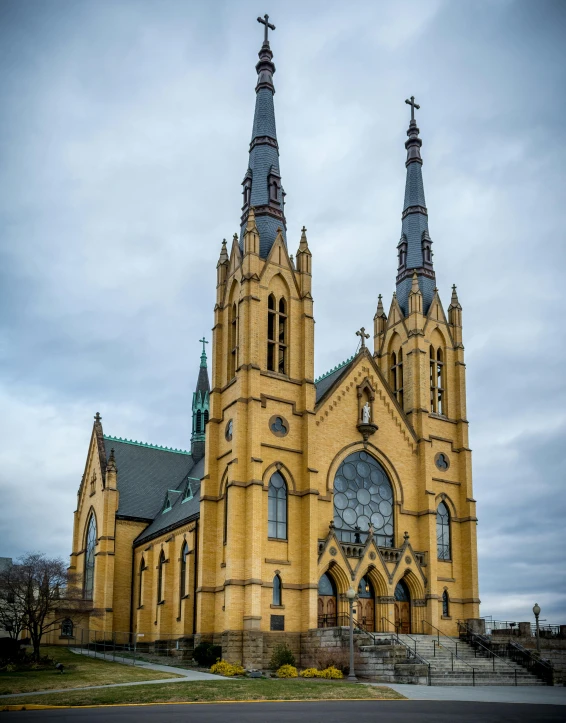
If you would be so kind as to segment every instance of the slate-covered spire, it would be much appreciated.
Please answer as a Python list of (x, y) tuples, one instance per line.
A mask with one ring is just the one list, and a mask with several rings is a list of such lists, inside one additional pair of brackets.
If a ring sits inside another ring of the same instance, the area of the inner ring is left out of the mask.
[(268, 22), (268, 14), (263, 19), (258, 17), (258, 21), (265, 26), (263, 43), (259, 52), (259, 60), (256, 66), (258, 77), (256, 87), (256, 100), (252, 136), (249, 151), (249, 165), (243, 181), (243, 201), (241, 221), (240, 247), (243, 253), (243, 240), (250, 208), (254, 207), (257, 226), (260, 238), (260, 256), (266, 258), (274, 242), (279, 228), (286, 242), (286, 223), (284, 213), (284, 191), (282, 187), (279, 165), (279, 155), (275, 124), (273, 75), (276, 67), (272, 61), (273, 56), (268, 39), (268, 31), (276, 28)]
[(428, 219), (422, 175), (422, 161), (420, 150), (422, 143), (414, 115), (415, 108), (420, 109), (412, 96), (406, 103), (411, 106), (411, 120), (407, 133), (408, 139), (405, 143), (407, 154), (406, 166), (407, 170), (405, 194), (402, 218), (402, 231), (398, 249), (397, 297), (404, 314), (408, 314), (408, 299), (411, 288), (413, 275), (416, 272), (420, 289), (423, 297), (423, 310), (426, 315), (431, 302), (436, 284), (432, 260), (431, 241), (428, 229)]
[(198, 461), (204, 456), (205, 446), (205, 427), (208, 421), (209, 413), (209, 401), (210, 387), (207, 366), (207, 358), (205, 346), (208, 342), (204, 338), (199, 340), (203, 345), (199, 372), (196, 389), (193, 395), (192, 410), (192, 423), (191, 452), (194, 459)]

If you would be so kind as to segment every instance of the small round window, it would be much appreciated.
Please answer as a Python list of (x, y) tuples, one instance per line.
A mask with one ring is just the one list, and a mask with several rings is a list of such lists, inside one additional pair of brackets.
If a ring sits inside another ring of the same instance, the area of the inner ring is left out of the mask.
[(289, 430), (289, 425), (286, 419), (279, 415), (273, 415), (269, 421), (269, 425), (270, 429), (274, 435), (281, 437), (286, 436)]
[(435, 457), (435, 463), (438, 469), (442, 471), (447, 471), (450, 466), (450, 462), (448, 456), (443, 453), (438, 453)]
[(231, 418), (226, 425), (225, 433), (225, 437), (227, 441), (232, 441), (233, 433), (233, 421)]

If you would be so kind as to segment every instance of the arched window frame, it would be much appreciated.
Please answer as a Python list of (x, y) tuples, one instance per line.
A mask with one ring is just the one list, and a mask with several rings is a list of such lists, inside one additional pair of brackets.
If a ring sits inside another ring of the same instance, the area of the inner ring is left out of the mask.
[(143, 556), (140, 563), (139, 574), (139, 579), (138, 602), (138, 608), (141, 608), (143, 606), (144, 584), (144, 573), (146, 568), (145, 560)]
[(391, 385), (397, 400), (401, 407), (403, 407), (403, 353), (401, 348), (399, 348), (398, 353), (393, 352), (391, 359)]
[(166, 561), (165, 554), (163, 550), (161, 550), (159, 558), (158, 569), (157, 601), (158, 605), (165, 602), (164, 597), (164, 568)]
[(86, 528), (85, 541), (84, 575), (83, 578), (83, 595), (84, 599), (93, 600), (94, 590), (95, 554), (97, 535), (97, 527), (94, 512), (91, 512)]
[[(280, 472), (276, 471), (271, 475), (268, 487), (268, 539), (287, 540), (288, 500), (288, 490), (286, 480)], [(283, 484), (275, 484), (274, 480), (279, 483), (280, 480)]]
[(204, 432), (209, 419), (209, 411), (207, 410), (205, 410), (203, 414), (203, 427), (202, 431)]
[(196, 415), (196, 432), (198, 433), (202, 432), (202, 414), (201, 410), (197, 410)]
[(224, 498), (224, 508), (223, 531), (223, 544), (225, 545), (227, 544), (228, 530), (228, 494), (229, 490), (228, 486), (226, 486)]
[(281, 577), (277, 573), (273, 579), (273, 586), (272, 605), (278, 607), (282, 606), (282, 584)]
[(442, 617), (446, 618), (450, 617), (450, 602), (448, 590), (444, 589), (442, 596)]
[(272, 292), (268, 298), (267, 350), (267, 369), (284, 375), (288, 374), (288, 304), (286, 299), (282, 296), (278, 301)]
[(187, 589), (187, 558), (189, 553), (189, 549), (186, 540), (184, 540), (181, 550), (180, 559), (179, 606), (179, 616), (182, 612), (182, 600), (188, 596)]
[(449, 561), (452, 559), (451, 554), (451, 525), (450, 512), (445, 502), (441, 501), (437, 508), (436, 526), (437, 528), (437, 559), (444, 561)]
[(228, 382), (235, 377), (238, 364), (238, 308), (235, 302), (230, 306), (229, 313), (229, 333), (230, 337), (228, 361)]
[(443, 416), (447, 415), (446, 414), (444, 355), (443, 350), (439, 347), (436, 351), (431, 344), (429, 351), (430, 365), (430, 406), (431, 412)]

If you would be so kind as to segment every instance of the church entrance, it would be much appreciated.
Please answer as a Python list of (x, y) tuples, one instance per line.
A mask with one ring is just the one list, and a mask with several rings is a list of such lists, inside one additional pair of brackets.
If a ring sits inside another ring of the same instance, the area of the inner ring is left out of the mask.
[(406, 583), (402, 580), (400, 580), (395, 589), (395, 627), (397, 633), (406, 634), (411, 633), (410, 593)]
[(356, 614), (356, 619), (359, 625), (365, 629), (371, 632), (375, 631), (375, 596), (372, 584), (368, 577), (364, 575), (360, 582), (358, 590), (358, 598)]
[(337, 597), (336, 586), (332, 578), (329, 574), (325, 573), (320, 577), (318, 588), (318, 628), (337, 627)]

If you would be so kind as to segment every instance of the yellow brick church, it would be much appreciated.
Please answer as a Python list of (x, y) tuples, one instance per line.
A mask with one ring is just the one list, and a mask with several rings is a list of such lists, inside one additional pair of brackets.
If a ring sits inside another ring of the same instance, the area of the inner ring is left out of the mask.
[(174, 637), (221, 643), (224, 657), (251, 665), (261, 661), (264, 648), (283, 634), (307, 640), (311, 630), (345, 625), (350, 586), (357, 592), (356, 623), (367, 630), (456, 634), (457, 621), (479, 618), (476, 523), (467, 422), (462, 311), (454, 286), (446, 313), (436, 287), (422, 175), (421, 140), (415, 118), (416, 100), (408, 100), (411, 115), (406, 144), (406, 183), (395, 292), (387, 314), (380, 295), (373, 327), (373, 350), (364, 328), (351, 336), (358, 353), (316, 380), (314, 373), (313, 256), (303, 227), (294, 260), (289, 248), (274, 110), (273, 60), (267, 16), (257, 69), (256, 101), (248, 168), (244, 176), (241, 228), (229, 249), (224, 241), (218, 259), (210, 371), (204, 342), (193, 405), (193, 431), (189, 452), (108, 436), (97, 413), (75, 512), (70, 569), (81, 577), (82, 593), (91, 611), (83, 615), (79, 625), (105, 633), (125, 632), (148, 641)]

